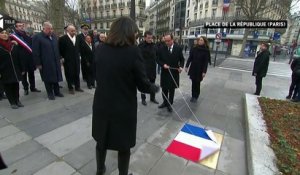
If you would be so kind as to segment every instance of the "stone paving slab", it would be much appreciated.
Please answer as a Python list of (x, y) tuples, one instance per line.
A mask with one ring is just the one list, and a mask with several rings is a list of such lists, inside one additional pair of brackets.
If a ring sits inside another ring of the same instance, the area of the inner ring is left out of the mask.
[(7, 136), (2, 138), (1, 140), (0, 138), (0, 152), (2, 152), (21, 143), (27, 141), (31, 139), (32, 138), (25, 133), (21, 131), (17, 132), (16, 133), (13, 129), (11, 133), (6, 133), (8, 134)]
[(62, 161), (56, 161), (52, 163), (44, 168), (33, 174), (34, 175), (60, 175), (58, 174), (65, 175), (71, 175), (75, 173), (77, 171), (74, 169), (69, 165)]

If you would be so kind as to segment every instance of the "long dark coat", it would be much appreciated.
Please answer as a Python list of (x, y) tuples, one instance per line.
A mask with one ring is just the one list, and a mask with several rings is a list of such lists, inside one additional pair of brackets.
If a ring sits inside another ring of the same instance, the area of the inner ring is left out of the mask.
[(40, 71), (42, 79), (45, 82), (49, 82), (54, 83), (62, 81), (61, 65), (60, 60), (60, 56), (58, 47), (58, 43), (56, 37), (52, 35), (51, 38), (43, 33), (42, 31), (41, 33), (37, 34), (33, 37), (33, 50), (32, 48), (33, 53), (33, 57), (36, 64), (36, 65), (40, 65), (43, 67)]
[(1, 83), (5, 84), (16, 83), (22, 80), (22, 77), (21, 72), (25, 71), (24, 70), (24, 66), (23, 62), (22, 62), (18, 51), (18, 47), (17, 46), (13, 46), (11, 51), (8, 51), (5, 49), (0, 45), (0, 79)]
[(255, 62), (254, 63), (252, 75), (254, 75), (256, 72), (256, 76), (261, 77), (265, 77), (267, 73), (269, 64), (269, 59), (271, 54), (269, 54), (271, 53), (267, 50), (260, 52), (255, 59)]
[(157, 50), (155, 44), (151, 43), (151, 44), (145, 42), (141, 42), (143, 43), (139, 44), (139, 48), (141, 49), (142, 55), (143, 56), (146, 70), (147, 76), (150, 79), (155, 79), (156, 77), (156, 68)]
[[(85, 41), (85, 36), (82, 32), (81, 34), (78, 34), (76, 39), (77, 43), (78, 41), (79, 51), (81, 51), (81, 48), (84, 47)], [(87, 72), (87, 67), (82, 60), (81, 58), (81, 70), (83, 79), (86, 80), (87, 78), (87, 74), (86, 76)], [(82, 54), (81, 52), (80, 55)]]
[[(32, 54), (31, 52), (30, 52), (22, 46), (20, 45), (16, 46), (18, 47), (19, 54), (21, 57), (22, 61), (24, 64), (24, 68), (26, 72), (31, 71), (32, 71), (36, 70), (36, 66), (33, 59)], [(22, 35), (20, 32), (16, 32), (15, 35), (16, 35), (22, 40), (30, 47), (32, 48), (32, 38), (28, 36), (25, 34)]]
[(161, 77), (160, 84), (162, 88), (170, 89), (174, 89), (177, 88), (176, 85), (177, 84), (179, 88), (179, 73), (177, 69), (170, 69), (171, 73), (174, 78), (176, 82), (176, 84), (175, 85), (174, 81), (171, 76), (168, 69), (164, 69), (163, 66), (165, 64), (169, 65), (172, 68), (179, 68), (179, 67), (183, 68), (184, 66), (184, 59), (181, 47), (175, 44), (174, 43), (172, 53), (169, 52), (167, 46), (162, 47), (162, 48), (159, 52), (158, 60), (158, 64), (162, 67), (161, 73)]
[(64, 58), (64, 64), (63, 62), (65, 74), (67, 80), (75, 80), (77, 76), (78, 77), (79, 77), (80, 71), (80, 64), (79, 47), (78, 42), (76, 39), (75, 46), (69, 37), (67, 36), (69, 35), (65, 35), (60, 38), (59, 39), (59, 49), (61, 57)]
[(138, 47), (137, 46), (119, 47), (114, 47), (107, 44), (103, 44), (96, 49), (96, 76), (97, 86), (94, 97), (92, 127), (92, 136), (96, 141), (107, 149), (118, 150), (127, 150), (135, 145), (136, 141), (137, 108), (137, 89), (144, 93), (151, 93), (155, 91), (155, 86), (151, 84), (146, 75), (142, 56)]
[(191, 51), (188, 59), (186, 64), (186, 68), (188, 68), (190, 66), (188, 74), (192, 80), (197, 81), (202, 81), (203, 77), (202, 74), (207, 72), (207, 69), (210, 57), (210, 53), (208, 49), (203, 46), (196, 46), (198, 47), (193, 47)]
[(94, 56), (95, 52), (94, 54), (95, 48), (93, 43), (92, 46), (92, 51), (86, 42), (80, 49), (81, 56), (81, 60), (83, 63), (87, 68), (87, 73), (91, 74), (95, 74), (95, 65)]

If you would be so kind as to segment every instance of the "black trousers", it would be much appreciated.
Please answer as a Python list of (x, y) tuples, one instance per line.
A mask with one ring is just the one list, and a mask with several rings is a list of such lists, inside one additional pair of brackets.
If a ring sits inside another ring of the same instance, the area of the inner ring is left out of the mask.
[[(131, 149), (127, 150), (118, 151), (118, 163), (119, 175), (128, 175), (129, 164), (130, 160), (130, 150)], [(105, 161), (107, 152), (106, 148), (105, 148), (101, 146), (97, 142), (96, 148), (96, 152), (97, 170), (97, 175), (101, 175), (104, 174), (105, 166)]]
[(196, 99), (198, 99), (198, 98), (200, 94), (200, 85), (201, 81), (192, 80), (192, 97)]
[[(28, 90), (29, 88), (29, 84), (30, 86), (30, 90), (34, 90), (35, 88), (35, 78), (34, 71), (28, 71), (27, 73), (26, 71), (24, 75), (22, 75), (22, 83), (24, 90)], [(27, 75), (28, 75), (29, 83), (28, 83), (27, 79)]]
[(4, 90), (6, 94), (7, 98), (8, 99), (10, 104), (12, 105), (16, 105), (17, 103), (18, 101), (19, 103), (19, 83), (10, 83), (8, 84), (3, 84)]
[(259, 76), (256, 76), (256, 89), (255, 93), (256, 95), (260, 95), (260, 94), (262, 87), (262, 81), (263, 77)]
[[(175, 88), (170, 89), (164, 88), (162, 88), (162, 95), (163, 99), (164, 103), (163, 101), (164, 104), (169, 106), (173, 104), (174, 96), (175, 92)], [(168, 102), (169, 100), (169, 104)]]
[(88, 66), (88, 68), (86, 76), (86, 80), (88, 88), (90, 86), (95, 86), (95, 75), (93, 67), (93, 65), (89, 65), (91, 66)]
[(48, 96), (52, 96), (60, 94), (59, 86), (58, 82), (54, 83), (50, 82), (44, 82), (47, 93)]
[(2, 82), (0, 82), (0, 97), (3, 97), (4, 93), (4, 88)]
[[(79, 89), (80, 87), (80, 80), (79, 75), (75, 75), (77, 76), (71, 76), (73, 77), (66, 76), (66, 80), (68, 85), (68, 89), (71, 90), (73, 90), (74, 89), (73, 84), (75, 87), (75, 89)], [(85, 80), (87, 80), (86, 78)]]
[(293, 76), (292, 74), (292, 81), (290, 85), (289, 92), (288, 96), (292, 97), (293, 99), (296, 98), (297, 94), (297, 80), (296, 76)]
[[(150, 100), (154, 100), (155, 98), (155, 93), (150, 93)], [(141, 95), (141, 99), (144, 100), (146, 100), (146, 94), (142, 93)], [(149, 80), (153, 85), (155, 83), (155, 79), (149, 79)]]

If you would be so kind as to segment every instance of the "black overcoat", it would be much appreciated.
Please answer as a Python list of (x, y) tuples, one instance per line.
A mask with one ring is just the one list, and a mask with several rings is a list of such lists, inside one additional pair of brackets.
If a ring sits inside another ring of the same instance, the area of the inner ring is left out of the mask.
[(195, 46), (197, 47), (193, 47), (186, 64), (186, 68), (188, 68), (190, 66), (188, 74), (192, 80), (197, 81), (202, 81), (203, 77), (202, 74), (207, 72), (207, 69), (210, 57), (210, 51), (206, 48), (203, 46)]
[(81, 61), (82, 61), (84, 66), (86, 66), (87, 72), (90, 74), (94, 74), (95, 68), (94, 54), (95, 48), (93, 43), (92, 46), (92, 50), (86, 42), (80, 49), (81, 57)]
[(0, 79), (1, 83), (5, 84), (16, 83), (22, 80), (22, 77), (21, 72), (25, 71), (24, 70), (24, 65), (22, 61), (21, 60), (18, 50), (19, 48), (16, 46), (12, 46), (12, 47), (11, 51), (8, 51), (5, 49), (0, 45)]
[(154, 93), (155, 85), (151, 84), (146, 75), (142, 56), (138, 46), (114, 47), (107, 44), (99, 45), (96, 51), (96, 76), (97, 86), (94, 97), (92, 127), (92, 135), (95, 140), (106, 148), (114, 150), (127, 150), (135, 145), (136, 141), (137, 108), (137, 89), (144, 93)]
[[(175, 44), (174, 43), (172, 53), (169, 52), (167, 46), (162, 47), (160, 51), (159, 52), (158, 60), (158, 64), (162, 67), (161, 74), (160, 84), (162, 88), (170, 89), (174, 89), (177, 88), (176, 83), (177, 84), (179, 88), (179, 71), (176, 69), (173, 68), (179, 68), (179, 67), (183, 68), (184, 66), (184, 59), (182, 51), (182, 49), (179, 45)], [(164, 69), (163, 66), (165, 63), (171, 67), (170, 71), (170, 73), (168, 69)], [(176, 85), (174, 82), (173, 78), (175, 79)], [(171, 71), (172, 76), (170, 74)]]
[(264, 50), (266, 51), (259, 52), (256, 58), (255, 59), (254, 65), (253, 67), (253, 71), (252, 75), (256, 74), (256, 76), (261, 77), (265, 77), (267, 73), (269, 64), (269, 59), (271, 54), (270, 53), (268, 50)]
[[(78, 42), (79, 50), (81, 52), (81, 48), (84, 47), (85, 41), (85, 35), (82, 33), (81, 33), (77, 35), (76, 41)], [(86, 80), (87, 78), (87, 68), (81, 58), (81, 68), (83, 79)], [(81, 56), (82, 53), (80, 53)]]
[(58, 42), (55, 36), (53, 34), (50, 38), (42, 32), (37, 34), (33, 37), (33, 45), (32, 52), (35, 63), (42, 66), (42, 69), (40, 70), (42, 81), (50, 83), (54, 83), (62, 81), (61, 65), (60, 60), (60, 56), (58, 46)]
[(139, 44), (139, 48), (141, 49), (142, 55), (144, 59), (145, 66), (147, 75), (148, 78), (153, 80), (154, 79), (156, 78), (156, 68), (157, 50), (155, 44), (151, 43), (141, 42), (143, 43)]
[(61, 57), (64, 58), (64, 64), (63, 62), (65, 74), (67, 80), (76, 80), (80, 73), (80, 65), (79, 46), (78, 42), (76, 39), (75, 46), (69, 37), (67, 36), (69, 35), (65, 35), (59, 38), (59, 49)]

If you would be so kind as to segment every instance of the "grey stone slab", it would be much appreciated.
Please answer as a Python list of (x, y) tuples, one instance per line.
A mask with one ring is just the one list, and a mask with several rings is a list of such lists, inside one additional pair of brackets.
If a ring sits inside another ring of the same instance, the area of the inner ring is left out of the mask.
[(26, 157), (42, 148), (42, 146), (36, 142), (32, 140), (30, 140), (25, 142), (24, 142), (1, 153), (7, 165), (10, 165), (17, 161)]
[[(118, 159), (117, 152), (115, 151), (108, 151), (107, 154), (105, 163), (106, 167), (106, 173), (103, 175), (108, 175), (110, 174), (117, 169), (117, 163)], [(78, 170), (80, 174), (85, 175), (91, 175), (96, 174), (96, 159), (93, 159), (80, 169)]]
[(2, 152), (11, 148), (17, 145), (27, 141), (31, 139), (32, 138), (25, 133), (23, 132), (18, 132), (16, 133), (15, 133), (6, 137), (1, 139), (0, 142), (0, 152)]
[(66, 162), (76, 169), (79, 169), (95, 158), (95, 152), (96, 142), (93, 140), (92, 140), (88, 142), (79, 147), (66, 155), (63, 158)]
[(148, 143), (144, 143), (146, 144), (142, 144), (137, 150), (131, 157), (130, 170), (141, 175), (143, 174), (146, 175), (155, 164), (161, 158), (165, 151), (155, 146)]
[(1, 128), (10, 124), (6, 119), (0, 119), (0, 128)]
[(221, 171), (217, 170), (215, 174), (216, 175), (230, 175)]
[(213, 175), (215, 174), (215, 170), (199, 164), (189, 161), (185, 169), (184, 170), (183, 174), (186, 175)]
[(244, 141), (238, 140), (231, 137), (225, 135), (222, 146), (221, 147), (221, 151), (218, 164), (217, 169), (223, 172), (227, 173), (231, 175), (247, 175), (246, 156), (245, 144)]
[(173, 120), (171, 120), (168, 122), (163, 126), (147, 139), (147, 142), (156, 146), (157, 146), (163, 150), (167, 148), (167, 147), (170, 143), (175, 137), (176, 136), (183, 125), (183, 123)]
[(33, 174), (36, 175), (55, 175), (59, 174), (66, 175), (71, 175), (77, 171), (69, 165), (63, 161), (59, 160), (60, 161), (56, 161), (47, 166), (35, 173)]
[(242, 81), (242, 73), (240, 72), (231, 72), (229, 78), (229, 80), (240, 82)]
[(229, 116), (226, 117), (228, 118), (227, 122), (225, 130), (226, 130), (226, 134), (233, 138), (235, 138), (239, 140), (245, 140), (245, 123), (244, 118), (236, 118)]
[(187, 160), (184, 159), (173, 155), (168, 153), (169, 152), (165, 152), (165, 153), (161, 159), (156, 163), (154, 167), (150, 170), (149, 175), (168, 175), (172, 174), (173, 175), (182, 175), (184, 171), (185, 167), (187, 163)]
[(41, 149), (28, 156), (27, 157), (16, 162), (8, 167), (8, 168), (4, 170), (3, 169), (1, 173), (5, 174), (9, 174), (14, 171), (16, 171), (16, 174), (25, 175), (31, 175), (49, 164), (57, 159), (56, 156), (55, 156), (46, 149)]

